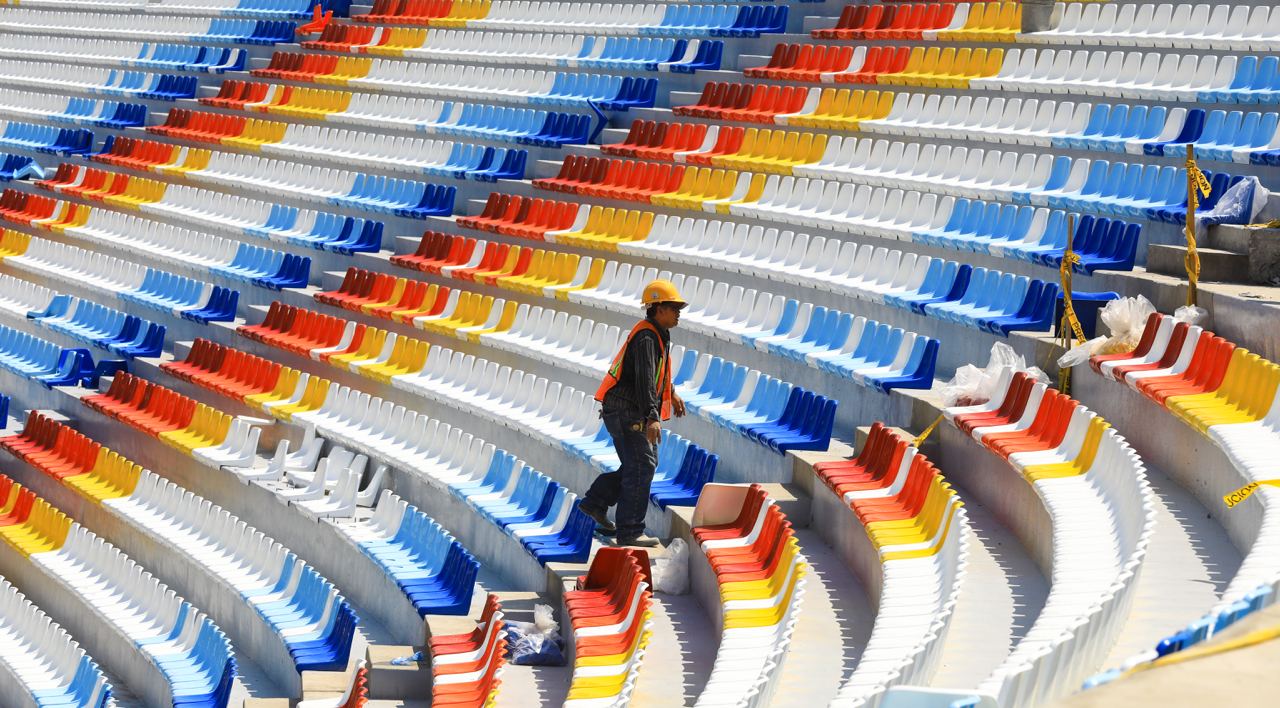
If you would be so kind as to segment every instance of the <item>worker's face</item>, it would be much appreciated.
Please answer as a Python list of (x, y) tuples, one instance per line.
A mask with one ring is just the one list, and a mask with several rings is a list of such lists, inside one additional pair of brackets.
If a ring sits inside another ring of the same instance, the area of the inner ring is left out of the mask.
[(655, 318), (658, 324), (664, 328), (669, 329), (677, 327), (679, 322), (680, 313), (682, 308), (678, 305), (668, 304), (662, 304), (657, 308)]

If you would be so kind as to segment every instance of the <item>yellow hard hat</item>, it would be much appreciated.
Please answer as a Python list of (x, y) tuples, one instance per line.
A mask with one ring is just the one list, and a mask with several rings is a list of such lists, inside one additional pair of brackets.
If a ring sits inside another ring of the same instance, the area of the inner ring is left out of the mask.
[(670, 280), (661, 279), (650, 282), (644, 289), (642, 295), (642, 305), (647, 306), (658, 303), (677, 303), (681, 305), (688, 304), (681, 297), (675, 285)]

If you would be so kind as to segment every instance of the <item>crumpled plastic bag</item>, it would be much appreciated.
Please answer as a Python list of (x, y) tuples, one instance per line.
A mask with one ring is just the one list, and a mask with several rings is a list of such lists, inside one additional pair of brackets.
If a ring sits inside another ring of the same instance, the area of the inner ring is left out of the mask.
[(675, 538), (671, 542), (664, 556), (654, 560), (652, 572), (655, 592), (673, 595), (682, 595), (688, 593), (690, 584), (689, 571), (689, 546), (682, 538)]
[(1210, 226), (1221, 224), (1250, 224), (1273, 217), (1276, 211), (1275, 200), (1270, 199), (1271, 194), (1256, 177), (1249, 176), (1239, 181), (1222, 194), (1212, 210), (1196, 213), (1197, 231), (1201, 233)]
[(990, 400), (995, 393), (994, 389), (1003, 370), (1011, 369), (1015, 372), (1025, 372), (1042, 382), (1048, 383), (1048, 376), (1037, 367), (1028, 365), (1024, 358), (1005, 342), (996, 342), (992, 347), (988, 363), (983, 369), (970, 364), (958, 368), (953, 378), (944, 385), (942, 393), (944, 407), (979, 405)]
[(1179, 323), (1185, 323), (1191, 326), (1200, 326), (1204, 324), (1208, 316), (1208, 311), (1204, 308), (1192, 305), (1180, 307), (1173, 313), (1173, 319)]
[(551, 607), (547, 605), (534, 605), (534, 623), (506, 621), (506, 627), (508, 660), (514, 665), (540, 666), (563, 666), (567, 663), (564, 653), (563, 641), (558, 632), (558, 623), (554, 621)]
[(1156, 311), (1155, 306), (1141, 294), (1135, 297), (1121, 298), (1108, 302), (1100, 312), (1100, 318), (1110, 332), (1110, 336), (1099, 336), (1075, 346), (1058, 359), (1059, 368), (1069, 368), (1087, 362), (1092, 356), (1132, 352), (1140, 340), (1150, 314)]

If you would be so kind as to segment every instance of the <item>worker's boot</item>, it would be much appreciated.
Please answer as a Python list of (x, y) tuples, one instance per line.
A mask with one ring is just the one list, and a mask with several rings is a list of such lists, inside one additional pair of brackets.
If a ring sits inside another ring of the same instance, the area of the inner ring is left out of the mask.
[(596, 525), (596, 532), (602, 535), (611, 536), (615, 534), (617, 530), (615, 525), (610, 521), (607, 515), (607, 511), (598, 510), (585, 504), (579, 505), (583, 513), (593, 520)]
[(620, 547), (654, 548), (660, 545), (660, 540), (656, 538), (642, 534), (638, 536), (627, 538), (619, 538), (616, 544)]

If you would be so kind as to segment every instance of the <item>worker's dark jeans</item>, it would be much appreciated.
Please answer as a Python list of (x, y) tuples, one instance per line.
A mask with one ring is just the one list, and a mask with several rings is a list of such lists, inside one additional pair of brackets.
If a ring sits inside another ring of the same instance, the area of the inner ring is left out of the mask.
[(611, 436), (621, 464), (617, 471), (599, 476), (590, 487), (583, 502), (584, 507), (603, 512), (616, 503), (615, 523), (617, 527), (617, 538), (624, 540), (635, 538), (644, 532), (650, 489), (657, 463), (656, 446), (650, 444), (645, 436), (643, 423), (627, 422), (616, 416), (605, 416), (603, 419), (607, 430)]

